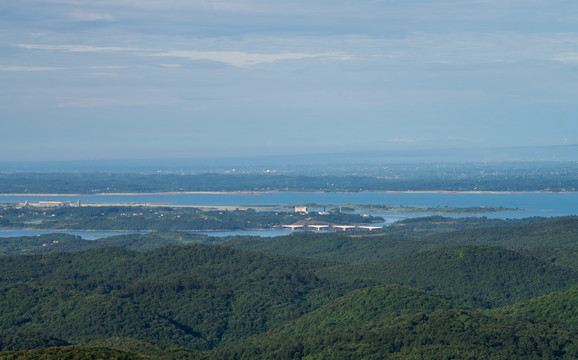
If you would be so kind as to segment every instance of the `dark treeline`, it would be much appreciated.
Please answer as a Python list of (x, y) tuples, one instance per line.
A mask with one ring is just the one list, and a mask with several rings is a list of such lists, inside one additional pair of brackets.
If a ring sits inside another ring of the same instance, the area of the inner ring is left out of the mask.
[(0, 193), (60, 193), (64, 194), (77, 193), (87, 194), (125, 192), (145, 193), (150, 192), (215, 191), (327, 191), (331, 192), (340, 191), (356, 192), (361, 191), (406, 191), (410, 190), (439, 191), (575, 191), (578, 187), (578, 175), (573, 172), (562, 176), (558, 173), (547, 172), (530, 176), (519, 174), (512, 175), (507, 172), (492, 176), (483, 176), (478, 173), (461, 173), (441, 174), (429, 173), (391, 176), (345, 175), (308, 176), (267, 174), (204, 174), (186, 175), (164, 174), (107, 173), (0, 173)]

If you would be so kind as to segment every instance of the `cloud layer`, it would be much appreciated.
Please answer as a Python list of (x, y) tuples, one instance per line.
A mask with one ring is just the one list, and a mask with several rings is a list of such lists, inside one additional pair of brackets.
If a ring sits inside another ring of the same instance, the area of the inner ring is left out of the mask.
[(148, 49), (113, 47), (104, 47), (81, 45), (50, 45), (28, 44), (14, 44), (14, 46), (31, 50), (61, 51), (68, 52), (98, 53), (125, 52), (136, 52), (141, 56), (168, 57), (189, 59), (190, 60), (208, 60), (240, 67), (255, 65), (263, 63), (271, 63), (286, 60), (295, 60), (315, 58), (319, 57), (346, 60), (351, 59), (353, 56), (342, 53), (293, 53), (289, 52), (281, 53), (252, 53), (237, 51), (204, 51), (182, 50), (172, 50), (164, 51), (160, 49)]
[[(96, 149), (100, 143), (127, 151), (126, 156), (148, 157), (150, 143), (157, 149), (179, 148), (201, 156), (204, 152), (255, 153), (262, 147), (272, 151), (313, 151), (376, 149), (385, 146), (494, 146), (578, 143), (577, 106), (578, 32), (575, 27), (578, 3), (559, 0), (479, 0), (457, 1), (398, 0), (376, 1), (323, 0), (283, 2), (256, 0), (221, 1), (157, 0), (26, 0), (4, 2), (0, 18), (0, 105), (3, 109), (0, 154), (9, 159), (13, 148), (26, 141), (30, 153), (21, 153), (21, 158), (50, 157), (53, 140), (64, 133), (78, 141), (71, 156), (83, 157), (83, 149)], [(104, 152), (102, 157), (121, 156)], [(104, 124), (115, 131), (103, 130)]]

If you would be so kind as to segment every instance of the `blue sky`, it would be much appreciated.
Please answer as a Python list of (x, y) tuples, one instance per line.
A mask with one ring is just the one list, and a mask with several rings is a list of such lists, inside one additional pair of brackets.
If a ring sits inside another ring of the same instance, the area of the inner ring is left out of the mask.
[(290, 154), (373, 150), (562, 145), (578, 142), (578, 1), (537, 0), (404, 0), (311, 0), (307, 1), (223, 0), (0, 0), (0, 160), (44, 160), (121, 159)]

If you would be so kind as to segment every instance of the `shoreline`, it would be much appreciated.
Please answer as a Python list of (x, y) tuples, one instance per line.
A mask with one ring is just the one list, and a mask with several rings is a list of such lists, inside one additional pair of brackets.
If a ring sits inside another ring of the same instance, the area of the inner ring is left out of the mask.
[(236, 192), (226, 191), (221, 192), (215, 191), (192, 191), (190, 192), (137, 192), (115, 193), (53, 193), (0, 193), (0, 196), (70, 196), (129, 196), (152, 195), (166, 195), (173, 196), (187, 194), (207, 194), (211, 195), (215, 194), (232, 195), (258, 195), (264, 193), (274, 193), (275, 191), (260, 192), (252, 191), (240, 191)]
[(278, 228), (234, 229), (209, 229), (175, 230), (158, 230), (154, 229), (144, 230), (108, 230), (86, 229), (49, 229), (25, 228), (12, 227), (6, 228), (0, 227), (0, 231), (5, 232), (17, 231), (21, 230), (28, 231), (55, 232), (65, 232), (69, 233), (76, 232), (93, 232), (130, 233), (146, 233), (171, 232), (184, 232), (188, 233), (205, 232), (229, 232), (252, 231), (259, 231), (282, 230), (287, 230), (289, 229)]

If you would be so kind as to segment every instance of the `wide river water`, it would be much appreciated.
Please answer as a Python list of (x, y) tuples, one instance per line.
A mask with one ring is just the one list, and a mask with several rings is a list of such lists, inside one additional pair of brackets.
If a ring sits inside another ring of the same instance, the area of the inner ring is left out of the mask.
[[(308, 193), (272, 192), (251, 194), (209, 193), (148, 194), (126, 195), (36, 195), (0, 196), (0, 203), (17, 203), (45, 201), (66, 201), (75, 202), (79, 200), (85, 204), (155, 204), (200, 206), (248, 206), (318, 204), (327, 206), (351, 204), (377, 204), (431, 207), (443, 206), (458, 207), (478, 207), (482, 206), (512, 208), (522, 210), (480, 214), (489, 218), (520, 218), (536, 216), (549, 217), (572, 215), (578, 215), (578, 193), (421, 193), (417, 192), (397, 193)], [(272, 236), (287, 234), (288, 230), (209, 232), (207, 234), (223, 236), (228, 235), (249, 235)], [(383, 216), (386, 224), (403, 218), (430, 215), (423, 213), (372, 213), (372, 215)], [(19, 230), (0, 230), (0, 237), (44, 234), (46, 231)], [(69, 232), (89, 239), (116, 234), (117, 233), (104, 232)]]

